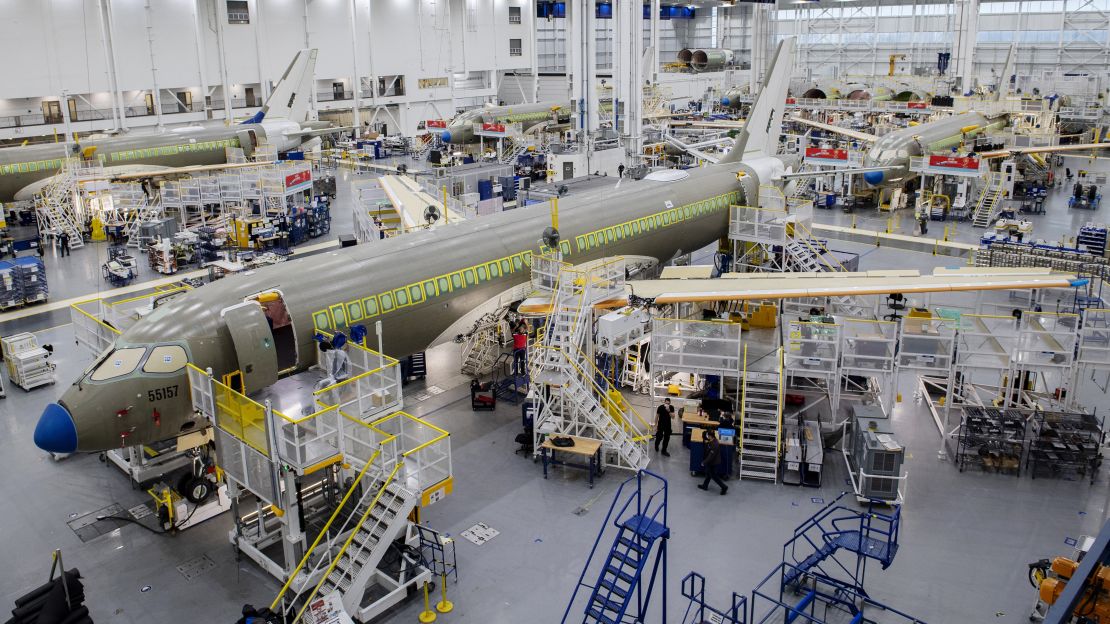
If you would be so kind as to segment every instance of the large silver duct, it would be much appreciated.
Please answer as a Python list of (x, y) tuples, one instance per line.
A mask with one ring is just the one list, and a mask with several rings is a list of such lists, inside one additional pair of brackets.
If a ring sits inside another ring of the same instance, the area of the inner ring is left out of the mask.
[(716, 71), (724, 68), (733, 62), (734, 54), (732, 50), (719, 48), (715, 49), (702, 49), (694, 50), (689, 65), (695, 72)]

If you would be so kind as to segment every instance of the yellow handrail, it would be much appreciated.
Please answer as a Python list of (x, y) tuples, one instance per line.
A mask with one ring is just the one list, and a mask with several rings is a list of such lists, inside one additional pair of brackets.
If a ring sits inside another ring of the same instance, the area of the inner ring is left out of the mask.
[(82, 309), (78, 306), (97, 300), (90, 300), (88, 301), (80, 302), (70, 305), (71, 309), (75, 310), (117, 335), (123, 334), (120, 330), (106, 323), (101, 319)]
[(783, 450), (782, 429), (783, 425), (784, 379), (783, 372), (784, 352), (782, 347), (779, 347), (777, 354), (779, 367), (778, 368), (779, 377), (778, 400), (778, 429), (776, 437), (778, 441), (777, 450), (777, 457), (781, 458)]
[(744, 430), (744, 423), (746, 411), (747, 365), (747, 358), (748, 346), (745, 342), (743, 352), (743, 376), (744, 382), (741, 388), (741, 396), (739, 417), (740, 437), (740, 450), (743, 450)]
[[(614, 391), (618, 393), (619, 399), (615, 404), (622, 412), (626, 411), (632, 414), (644, 427), (644, 431), (650, 431), (651, 425), (641, 416), (602, 372), (597, 368), (596, 364), (579, 349), (575, 345), (575, 349), (584, 361), (588, 363), (594, 374), (591, 379), (596, 387), (601, 390), (604, 397), (609, 401), (610, 391)], [(604, 386), (596, 382), (596, 378), (600, 376), (605, 381)]]
[[(305, 611), (318, 593), (320, 588), (342, 558), (358, 531), (352, 531), (350, 536), (346, 539), (340, 550), (333, 558), (331, 562), (295, 617), (292, 624), (297, 624), (301, 619)], [(398, 461), (390, 475), (385, 479), (374, 499), (360, 517), (359, 521), (355, 526), (361, 526), (374, 508), (384, 493), (386, 488), (393, 480), (403, 463), (403, 459)]]
[(289, 577), (275, 598), (270, 607), (271, 611), (275, 609), (295, 578), (303, 568), (311, 555), (329, 529), (356, 489), (369, 467), (381, 453), (381, 447), (383, 443), (379, 443), (379, 447), (355, 478), (351, 486), (325, 524), (294, 570), (290, 573)]

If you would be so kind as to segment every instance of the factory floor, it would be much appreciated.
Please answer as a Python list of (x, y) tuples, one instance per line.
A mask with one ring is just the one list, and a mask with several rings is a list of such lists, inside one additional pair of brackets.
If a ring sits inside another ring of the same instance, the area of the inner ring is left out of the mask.
[[(233, 622), (244, 604), (269, 605), (280, 585), (251, 561), (238, 558), (227, 540), (231, 519), (225, 514), (175, 536), (154, 534), (136, 525), (82, 527), (113, 504), (124, 510), (149, 501), (120, 471), (88, 454), (55, 461), (31, 444), (32, 431), (43, 406), (59, 395), (93, 358), (75, 348), (70, 325), (39, 330), (40, 342), (54, 344), (59, 384), (26, 392), (5, 381), (8, 397), (0, 401), (0, 469), (10, 477), (0, 481), (0, 531), (5, 565), (0, 568), (0, 609), (7, 610), (16, 597), (45, 581), (53, 548), (62, 550), (67, 567), (78, 567), (85, 577), (87, 602), (94, 621), (127, 624), (168, 621)], [(1108, 515), (1109, 476), (1104, 468), (1095, 482), (1045, 479), (957, 471), (951, 462), (938, 460), (941, 439), (926, 406), (913, 401), (917, 378), (906, 372), (900, 382), (901, 398), (893, 413), (895, 435), (907, 449), (908, 490), (899, 552), (891, 568), (868, 567), (866, 588), (873, 598), (928, 622), (1026, 622), (1035, 595), (1026, 578), (1028, 562), (1072, 552), (1067, 540), (1096, 533)], [(455, 611), (439, 617), (441, 622), (505, 623), (559, 620), (617, 488), (626, 474), (612, 468), (589, 490), (584, 473), (554, 468), (546, 481), (539, 465), (514, 453), (514, 436), (521, 431), (520, 407), (501, 402), (493, 412), (471, 412), (467, 385), (458, 372), (458, 346), (448, 345), (429, 352), (429, 378), (404, 389), (409, 398), (431, 385), (443, 390), (421, 401), (406, 400), (405, 409), (451, 431), (455, 493), (424, 510), (423, 520), (454, 536), (481, 521), (501, 533), (481, 546), (458, 539), (459, 582), (447, 586)], [(679, 593), (679, 579), (692, 569), (705, 575), (710, 603), (724, 605), (733, 591), (746, 595), (782, 558), (782, 545), (796, 526), (848, 487), (841, 454), (826, 452), (826, 472), (820, 489), (733, 480), (727, 496), (699, 490), (690, 474), (688, 454), (677, 436), (671, 440), (670, 457), (653, 456), (650, 468), (669, 480), (671, 538), (667, 575), (667, 616), (659, 617), (662, 593), (656, 592), (649, 622), (681, 622), (685, 604)], [(923, 270), (961, 260), (839, 242), (835, 247), (861, 253), (860, 268), (917, 268)], [(1052, 200), (1046, 216), (1036, 226), (1068, 233), (1077, 217)], [(380, 621), (414, 622), (421, 605), (410, 601)], [(1087, 384), (1079, 395), (1089, 405), (1106, 399)], [(652, 410), (647, 396), (630, 396), (646, 416)], [(332, 216), (351, 213), (342, 191)], [(33, 316), (10, 324), (33, 328)]]

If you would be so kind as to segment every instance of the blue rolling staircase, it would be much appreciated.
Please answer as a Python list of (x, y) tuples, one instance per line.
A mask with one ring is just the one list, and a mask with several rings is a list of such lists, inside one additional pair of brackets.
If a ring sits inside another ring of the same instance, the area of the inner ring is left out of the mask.
[[(667, 524), (667, 481), (660, 476), (641, 469), (619, 487), (561, 621), (566, 624), (570, 619), (580, 593), (590, 590), (585, 606), (578, 606), (582, 624), (629, 624), (644, 622), (657, 577), (662, 572), (662, 612), (666, 614), (666, 547), (670, 534)], [(598, 549), (611, 527), (616, 529), (611, 545), (593, 585), (584, 582)], [(644, 575), (650, 565), (651, 573), (645, 583)]]
[(890, 566), (898, 550), (898, 540), (901, 507), (896, 505), (891, 513), (877, 513), (874, 503), (869, 503), (867, 510), (863, 511), (841, 505), (840, 501), (848, 493), (843, 493), (796, 529), (792, 538), (784, 544), (783, 562), (789, 565), (782, 577), (783, 587), (797, 586), (807, 576), (813, 573), (845, 582), (864, 594), (863, 586), (868, 558), (877, 560), (884, 570)]
[(705, 578), (697, 572), (691, 572), (682, 580), (682, 596), (690, 600), (681, 624), (700, 624), (711, 622), (722, 624), (747, 624), (747, 597), (733, 592), (731, 605), (727, 612), (708, 605), (705, 598)]
[(494, 382), (494, 393), (497, 398), (513, 404), (519, 404), (529, 391), (529, 378), (527, 374), (516, 374), (512, 369), (513, 353), (504, 353), (495, 361), (494, 370), (504, 371), (502, 377)]
[(887, 624), (924, 624), (924, 622), (873, 599), (860, 588), (815, 572), (804, 573), (804, 584), (795, 595), (784, 591), (786, 577), (800, 573), (797, 566), (783, 561), (753, 590), (751, 603), (752, 624), (873, 624), (878, 621)]

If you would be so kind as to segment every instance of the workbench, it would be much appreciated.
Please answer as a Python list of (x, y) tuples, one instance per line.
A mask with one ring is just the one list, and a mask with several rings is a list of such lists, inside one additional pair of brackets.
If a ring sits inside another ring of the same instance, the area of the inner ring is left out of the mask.
[[(574, 440), (574, 446), (566, 447), (555, 446), (552, 442), (552, 436), (548, 436), (540, 446), (541, 455), (543, 462), (544, 478), (548, 479), (548, 463), (579, 469), (587, 470), (589, 474), (589, 486), (593, 489), (595, 475), (601, 475), (601, 453), (602, 443), (597, 440), (572, 436), (566, 436)], [(575, 455), (589, 460), (586, 464), (578, 464), (556, 459), (555, 454), (557, 452)]]
[[(692, 476), (705, 475), (702, 465), (705, 455), (704, 429), (699, 428), (691, 432), (690, 453), (690, 471)], [(717, 467), (717, 476), (723, 479), (731, 478), (735, 461), (736, 441), (726, 443), (720, 441), (720, 463)]]
[(695, 415), (690, 416), (681, 416), (682, 428), (682, 445), (688, 449), (691, 445), (691, 437), (693, 429), (704, 429), (708, 428), (717, 429), (719, 422)]

